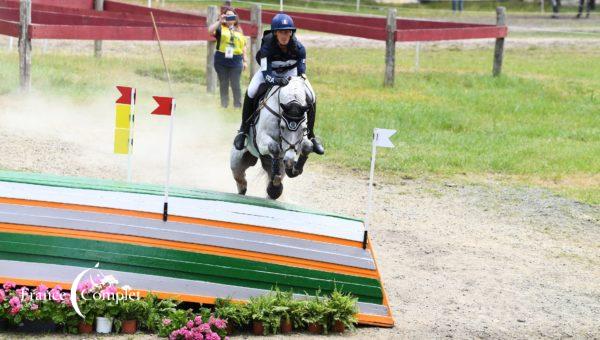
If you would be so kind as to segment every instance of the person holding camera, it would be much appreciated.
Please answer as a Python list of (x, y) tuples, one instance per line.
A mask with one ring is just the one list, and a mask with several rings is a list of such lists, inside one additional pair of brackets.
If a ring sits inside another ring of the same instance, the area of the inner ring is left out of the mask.
[(229, 86), (232, 90), (234, 107), (241, 108), (241, 93), (240, 80), (242, 71), (247, 67), (246, 52), (246, 39), (240, 26), (238, 20), (238, 16), (233, 8), (227, 7), (221, 10), (220, 19), (208, 27), (208, 32), (216, 38), (217, 45), (214, 57), (214, 66), (218, 76), (219, 81), (221, 105), (225, 109), (229, 103)]

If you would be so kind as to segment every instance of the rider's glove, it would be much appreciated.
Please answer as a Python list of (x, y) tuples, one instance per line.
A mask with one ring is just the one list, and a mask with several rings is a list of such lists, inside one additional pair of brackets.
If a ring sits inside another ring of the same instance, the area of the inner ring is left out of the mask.
[(289, 81), (289, 79), (285, 77), (275, 77), (273, 83), (276, 85), (283, 86), (281, 87), (288, 85)]

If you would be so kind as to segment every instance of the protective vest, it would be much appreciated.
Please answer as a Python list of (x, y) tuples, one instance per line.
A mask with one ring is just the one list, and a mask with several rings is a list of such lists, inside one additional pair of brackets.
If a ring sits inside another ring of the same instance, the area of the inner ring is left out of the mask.
[(221, 52), (225, 53), (227, 46), (233, 46), (234, 50), (233, 51), (234, 55), (243, 55), (243, 49), (246, 43), (246, 39), (241, 32), (235, 30), (231, 30), (226, 26), (222, 25), (216, 30), (215, 34), (217, 42), (217, 50)]

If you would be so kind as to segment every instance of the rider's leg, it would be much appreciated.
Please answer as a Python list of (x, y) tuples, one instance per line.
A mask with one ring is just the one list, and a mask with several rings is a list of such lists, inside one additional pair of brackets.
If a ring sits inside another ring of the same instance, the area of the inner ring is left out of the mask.
[(257, 93), (259, 87), (264, 81), (264, 79), (261, 71), (259, 70), (253, 77), (248, 87), (247, 91), (245, 95), (244, 102), (242, 108), (242, 120), (240, 128), (234, 140), (234, 147), (238, 150), (242, 150), (245, 146), (245, 140), (247, 135), (249, 131), (249, 120), (252, 115), (254, 107), (254, 100)]
[(309, 105), (310, 107), (307, 114), (307, 136), (313, 144), (313, 150), (316, 154), (323, 155), (325, 151), (323, 146), (317, 138), (315, 138), (314, 131), (314, 126), (316, 119), (316, 107), (317, 109), (316, 100), (316, 96), (314, 91), (309, 81), (305, 79), (305, 83), (309, 91), (309, 97), (311, 97), (306, 100), (312, 100), (312, 105)]
[(315, 101), (309, 109), (307, 115), (307, 136), (313, 144), (313, 150), (316, 154), (323, 155), (325, 151), (323, 145), (319, 141), (319, 140), (315, 138), (314, 131), (314, 126), (316, 118), (316, 112), (317, 104)]

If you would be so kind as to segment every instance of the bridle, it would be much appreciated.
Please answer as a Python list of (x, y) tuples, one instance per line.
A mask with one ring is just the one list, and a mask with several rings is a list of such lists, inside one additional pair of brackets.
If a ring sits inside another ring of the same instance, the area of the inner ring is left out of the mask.
[[(258, 111), (263, 108), (265, 108), (272, 114), (278, 118), (278, 124), (280, 131), (279, 135), (280, 139), (280, 146), (283, 150), (282, 141), (288, 144), (288, 148), (282, 151), (285, 153), (290, 150), (293, 150), (296, 154), (299, 150), (299, 147), (305, 136), (307, 136), (307, 132), (306, 128), (303, 132), (302, 137), (293, 143), (289, 141), (284, 137), (283, 132), (284, 127), (281, 127), (281, 121), (283, 120), (286, 124), (287, 129), (291, 131), (296, 131), (302, 124), (307, 118), (305, 114), (300, 120), (298, 120), (286, 114), (285, 110), (283, 110), (281, 106), (280, 93), (281, 85), (276, 90), (265, 99), (262, 104), (262, 108), (260, 105)], [(267, 104), (269, 98), (276, 94), (277, 94), (278, 100), (278, 110), (276, 111)], [(295, 102), (300, 104), (297, 100), (292, 100), (289, 104)]]

